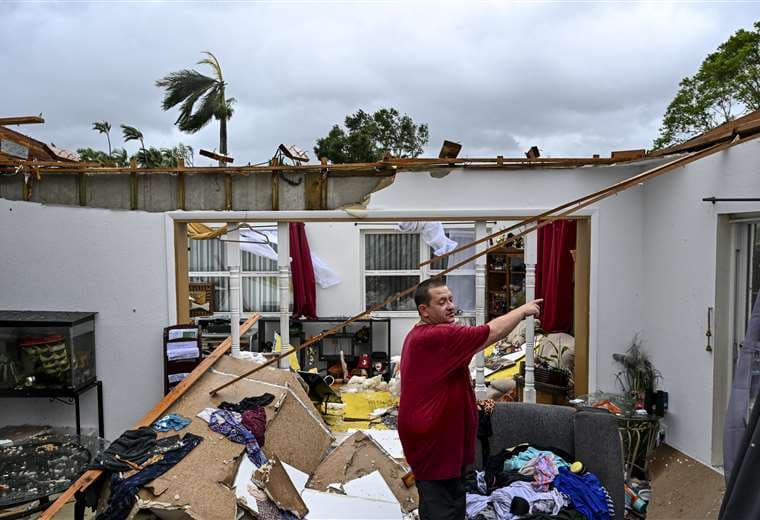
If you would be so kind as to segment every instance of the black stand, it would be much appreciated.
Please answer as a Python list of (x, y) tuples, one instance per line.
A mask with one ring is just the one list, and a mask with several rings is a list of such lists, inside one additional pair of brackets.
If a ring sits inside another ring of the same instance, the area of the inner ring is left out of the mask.
[(64, 388), (34, 389), (35, 388), (23, 389), (0, 390), (0, 397), (21, 398), (66, 398), (73, 399), (75, 407), (76, 431), (77, 435), (81, 435), (80, 399), (80, 395), (94, 388), (97, 392), (98, 432), (99, 437), (104, 438), (103, 396), (102, 391), (102, 382), (99, 380), (95, 380), (87, 384), (76, 389)]

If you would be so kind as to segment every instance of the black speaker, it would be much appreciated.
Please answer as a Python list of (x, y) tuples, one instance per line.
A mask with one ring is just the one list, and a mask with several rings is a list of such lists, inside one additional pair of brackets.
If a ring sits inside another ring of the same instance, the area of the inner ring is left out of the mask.
[(652, 391), (647, 390), (645, 393), (645, 400), (644, 402), (646, 411), (650, 415), (654, 415), (655, 411), (656, 393)]
[(660, 390), (656, 392), (655, 397), (655, 403), (654, 407), (656, 416), (663, 417), (668, 408), (668, 393)]

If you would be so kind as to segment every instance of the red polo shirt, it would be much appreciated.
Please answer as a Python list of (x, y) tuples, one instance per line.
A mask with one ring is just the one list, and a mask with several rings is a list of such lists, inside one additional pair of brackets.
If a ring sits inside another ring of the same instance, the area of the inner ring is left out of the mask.
[(468, 366), (473, 355), (482, 348), (490, 332), (488, 325), (474, 327), (451, 324), (416, 325), (407, 335), (403, 347), (401, 359), (401, 391), (398, 415), (398, 429), (405, 456), (417, 480), (440, 480), (460, 477), (463, 467), (474, 462), (474, 453), (477, 424), (477, 411)]

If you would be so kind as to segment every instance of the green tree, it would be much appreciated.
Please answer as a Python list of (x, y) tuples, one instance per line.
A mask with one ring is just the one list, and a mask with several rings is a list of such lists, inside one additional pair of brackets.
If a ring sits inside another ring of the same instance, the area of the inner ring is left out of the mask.
[(338, 125), (334, 125), (327, 136), (317, 140), (314, 152), (318, 158), (325, 157), (335, 163), (360, 162), (375, 162), (387, 155), (398, 158), (418, 157), (423, 151), (423, 147), (429, 140), (428, 124), (415, 124), (411, 117), (405, 114), (402, 116), (396, 108), (381, 108), (373, 114), (369, 114), (360, 109), (355, 113), (347, 116), (344, 122), (345, 130)]
[(109, 157), (112, 152), (111, 146), (110, 135), (111, 125), (106, 121), (99, 121), (93, 123), (93, 130), (95, 130), (102, 134), (106, 135), (108, 143)]
[(116, 148), (109, 154), (103, 151), (97, 150), (90, 148), (81, 148), (76, 151), (80, 155), (80, 159), (85, 162), (91, 162), (98, 163), (102, 165), (122, 167), (127, 166), (129, 163), (128, 156), (126, 150), (122, 148)]
[(219, 61), (212, 53), (205, 51), (206, 57), (197, 63), (210, 66), (213, 72), (213, 77), (207, 76), (195, 70), (185, 69), (171, 73), (156, 82), (156, 86), (166, 89), (161, 108), (166, 111), (180, 104), (179, 115), (175, 123), (181, 131), (189, 133), (196, 133), (210, 122), (212, 118), (218, 120), (220, 125), (219, 142), (219, 150), (221, 154), (227, 155), (227, 123), (233, 114), (232, 106), (236, 99), (226, 97), (226, 84)]
[(110, 157), (106, 152), (89, 148), (80, 148), (76, 150), (80, 157), (80, 161), (93, 163), (108, 164), (110, 161)]
[(144, 155), (147, 153), (145, 148), (143, 135), (141, 131), (134, 127), (122, 124), (121, 127), (124, 141), (127, 142), (134, 140), (139, 140), (140, 144), (140, 149)]
[(748, 112), (760, 109), (760, 22), (755, 22), (753, 31), (741, 29), (705, 58), (696, 74), (681, 81), (676, 95), (666, 110), (658, 137), (652, 146), (657, 149), (680, 143)]

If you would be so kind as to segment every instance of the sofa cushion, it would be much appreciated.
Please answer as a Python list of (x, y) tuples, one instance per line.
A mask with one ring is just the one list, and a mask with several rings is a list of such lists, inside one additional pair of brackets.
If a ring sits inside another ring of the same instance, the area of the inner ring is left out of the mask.
[(577, 412), (574, 417), (575, 429), (575, 446), (574, 453), (576, 458), (584, 463), (586, 469), (596, 475), (607, 489), (615, 502), (616, 512), (616, 518), (622, 518), (625, 498), (623, 489), (624, 471), (622, 445), (615, 417), (607, 410), (592, 408), (586, 408)]
[[(527, 442), (545, 447), (559, 448), (569, 453), (574, 454), (574, 426), (573, 417), (576, 411), (570, 407), (536, 404), (509, 402), (499, 402), (495, 405), (491, 420), (493, 434), (489, 441), (491, 455), (503, 449)], [(483, 468), (483, 463), (479, 443), (476, 449), (476, 467)]]

